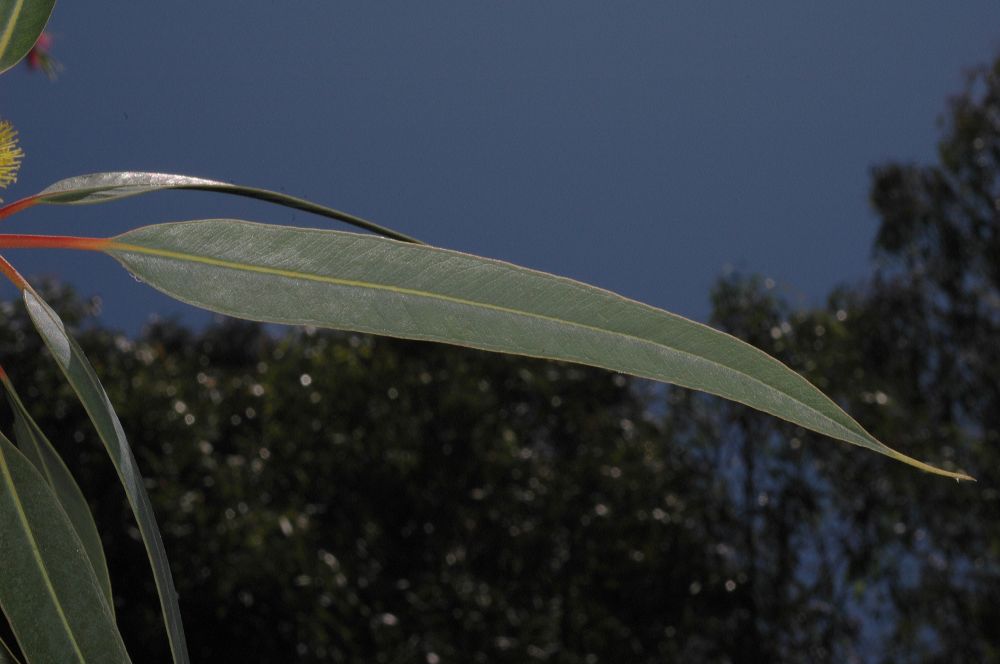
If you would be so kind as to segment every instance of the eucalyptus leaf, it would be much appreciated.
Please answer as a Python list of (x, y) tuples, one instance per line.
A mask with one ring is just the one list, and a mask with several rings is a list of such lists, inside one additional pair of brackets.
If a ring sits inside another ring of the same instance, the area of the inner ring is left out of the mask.
[(30, 288), (24, 288), (23, 296), (29, 316), (80, 400), (106, 448), (117, 471), (135, 517), (150, 560), (171, 648), (175, 664), (185, 663), (189, 661), (175, 588), (155, 516), (136, 461), (117, 416), (93, 369), (77, 343), (67, 332), (61, 318)]
[(826, 435), (872, 450), (927, 471), (959, 479), (972, 478), (917, 461), (882, 444), (809, 382), (769, 355), (727, 334), (673, 314), (579, 282), (472, 255), (366, 235), (220, 219), (161, 224), (139, 228), (106, 241), (90, 241), (87, 248), (100, 249), (115, 257), (131, 274), (181, 301), (236, 317), (279, 323), (303, 324), (460, 345), (485, 350), (574, 362), (680, 385), (736, 401)]
[(240, 196), (269, 202), (333, 219), (398, 240), (413, 242), (419, 242), (408, 236), (353, 215), (305, 200), (270, 190), (235, 185), (213, 180), (182, 175), (144, 172), (107, 172), (77, 176), (58, 181), (30, 199), (33, 204), (76, 205), (97, 204), (164, 190), (175, 189), (210, 191)]
[(27, 55), (41, 34), (53, 10), (55, 0), (0, 0), (0, 73), (9, 69)]
[(0, 530), (0, 556), (5, 570), (0, 577), (0, 603), (27, 661), (37, 663), (73, 663), (116, 664), (130, 661), (101, 587), (73, 527), (48, 484), (31, 463), (6, 437), (0, 434)]
[(0, 380), (6, 389), (8, 400), (13, 410), (15, 439), (19, 448), (51, 486), (81, 541), (113, 615), (114, 609), (112, 590), (107, 564), (97, 527), (86, 500), (79, 486), (57, 451), (27, 410), (6, 374), (0, 372)]

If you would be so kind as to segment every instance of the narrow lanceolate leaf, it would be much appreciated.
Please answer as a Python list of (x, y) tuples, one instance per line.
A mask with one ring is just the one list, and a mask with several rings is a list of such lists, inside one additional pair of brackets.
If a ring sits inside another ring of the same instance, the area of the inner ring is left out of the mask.
[(725, 397), (827, 435), (878, 452), (930, 472), (967, 480), (968, 476), (939, 469), (903, 455), (878, 441), (813, 385), (775, 359), (736, 338), (684, 318), (588, 285), (494, 260), (441, 249), (343, 232), (293, 228), (230, 220), (205, 220), (145, 226), (109, 240), (82, 240), (77, 247), (105, 250), (136, 276), (179, 300), (232, 316), (281, 323), (304, 324), (461, 345), (480, 349), (575, 362), (671, 383)]
[(67, 332), (61, 318), (29, 287), (25, 287), (23, 294), (29, 316), (86, 410), (108, 452), (121, 480), (136, 520), (151, 563), (175, 664), (189, 661), (175, 588), (155, 516), (138, 467), (119, 420), (106, 394), (89, 362), (76, 342)]
[(55, 4), (55, 0), (0, 0), (0, 74), (24, 58), (34, 45), (45, 26)]
[(52, 490), (35, 467), (0, 433), (0, 534), (0, 558), (3, 562), (3, 572), (0, 576), (0, 603), (28, 663), (76, 663), (110, 664), (130, 662), (102, 590), (81, 543)]
[[(214, 180), (174, 174), (139, 172), (109, 172), (77, 176), (57, 182), (36, 195), (7, 207), (8, 214), (34, 204), (79, 205), (103, 203), (143, 194), (172, 189), (200, 190), (235, 195), (269, 202), (333, 219), (388, 237), (403, 241), (418, 242), (411, 237), (347, 213), (278, 192), (230, 184)], [(0, 218), (6, 216), (0, 210)]]
[(5, 372), (0, 369), (0, 379), (7, 391), (8, 401), (13, 409), (15, 439), (21, 451), (49, 483), (83, 545), (110, 609), (114, 613), (113, 597), (107, 564), (97, 527), (83, 493), (57, 451), (27, 410)]

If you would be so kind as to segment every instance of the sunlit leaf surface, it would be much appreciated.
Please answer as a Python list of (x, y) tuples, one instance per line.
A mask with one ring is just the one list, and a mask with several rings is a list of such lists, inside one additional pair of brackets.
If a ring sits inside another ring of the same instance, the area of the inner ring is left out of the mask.
[(878, 452), (930, 472), (957, 478), (969, 478), (916, 461), (882, 444), (809, 382), (765, 353), (733, 337), (693, 321), (585, 284), (497, 261), (456, 252), (365, 235), (259, 224), (234, 220), (205, 220), (154, 225), (136, 229), (90, 248), (102, 248), (142, 280), (180, 300), (232, 316), (281, 323), (304, 324), (461, 345), (486, 350), (575, 362), (671, 383), (725, 397), (824, 434)]
[(208, 179), (173, 174), (140, 172), (109, 172), (77, 176), (56, 182), (32, 198), (33, 203), (61, 205), (79, 205), (103, 203), (154, 192), (172, 189), (198, 190), (229, 194), (265, 201), (333, 219), (398, 240), (417, 242), (413, 238), (350, 214), (275, 191), (241, 186)]

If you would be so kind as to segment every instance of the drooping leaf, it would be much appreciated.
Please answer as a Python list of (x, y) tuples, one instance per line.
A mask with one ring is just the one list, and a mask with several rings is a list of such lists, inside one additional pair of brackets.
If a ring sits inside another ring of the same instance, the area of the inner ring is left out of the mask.
[(262, 200), (341, 221), (384, 236), (404, 241), (418, 242), (411, 237), (350, 214), (278, 192), (250, 187), (245, 187), (207, 179), (174, 174), (139, 172), (109, 172), (77, 176), (56, 182), (29, 200), (34, 204), (78, 205), (102, 203), (169, 189), (178, 189), (211, 191)]
[(76, 342), (67, 332), (61, 318), (30, 288), (25, 288), (23, 296), (29, 316), (80, 400), (106, 448), (117, 471), (134, 514), (150, 560), (175, 664), (185, 663), (189, 661), (175, 588), (155, 516), (136, 461), (117, 416), (91, 365)]
[(16, 442), (21, 451), (49, 483), (84, 546), (85, 551), (106, 598), (109, 608), (114, 616), (113, 596), (107, 564), (97, 527), (84, 495), (59, 454), (27, 410), (6, 374), (0, 372), (0, 379), (7, 391), (8, 400), (14, 413), (14, 429)]
[(463, 253), (350, 233), (259, 224), (234, 220), (205, 220), (154, 225), (132, 230), (109, 241), (90, 241), (88, 248), (105, 250), (136, 276), (179, 300), (232, 316), (279, 323), (305, 324), (460, 345), (480, 349), (575, 362), (684, 386), (731, 399), (821, 433), (875, 451), (930, 472), (961, 479), (969, 476), (929, 466), (883, 445), (813, 385), (774, 358), (729, 335), (684, 318), (583, 283)]
[(0, 5), (0, 74), (13, 66), (28, 54), (42, 32), (54, 7), (55, 0), (1, 0)]
[(0, 578), (0, 602), (27, 661), (38, 663), (79, 663), (112, 664), (130, 661), (101, 587), (73, 527), (48, 484), (31, 463), (6, 437), (0, 434), (0, 548), (4, 568)]

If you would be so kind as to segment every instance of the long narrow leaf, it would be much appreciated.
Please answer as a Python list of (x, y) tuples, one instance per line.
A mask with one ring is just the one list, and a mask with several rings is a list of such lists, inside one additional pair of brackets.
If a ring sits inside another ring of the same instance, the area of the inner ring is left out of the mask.
[(55, 0), (1, 0), (0, 5), (0, 73), (12, 67), (26, 55), (34, 45), (45, 26), (55, 4)]
[(0, 556), (5, 570), (0, 577), (0, 602), (27, 661), (38, 663), (76, 663), (110, 664), (130, 662), (99, 583), (83, 550), (82, 544), (51, 489), (32, 464), (4, 436), (0, 434), (0, 541)]
[(112, 590), (107, 564), (97, 527), (86, 500), (79, 486), (57, 451), (27, 410), (6, 374), (0, 370), (0, 381), (6, 389), (8, 400), (14, 413), (14, 428), (17, 445), (25, 456), (45, 478), (54, 491), (82, 543), (106, 598), (113, 615), (114, 609)]
[[(78, 205), (103, 203), (163, 190), (176, 189), (211, 191), (261, 200), (330, 218), (401, 241), (419, 242), (413, 238), (356, 216), (299, 198), (273, 191), (230, 184), (213, 180), (174, 174), (139, 172), (110, 172), (84, 175), (65, 179), (55, 183), (26, 201), (31, 204)], [(11, 208), (23, 207), (25, 202), (12, 204)]]
[(109, 241), (88, 241), (86, 248), (107, 251), (135, 276), (177, 299), (221, 313), (263, 321), (313, 325), (461, 345), (486, 350), (576, 362), (671, 383), (725, 397), (840, 440), (862, 446), (930, 472), (961, 479), (972, 478), (919, 462), (882, 444), (808, 381), (765, 353), (733, 337), (687, 319), (592, 286), (505, 263), (451, 251), (359, 234), (258, 224), (234, 220), (205, 220), (154, 225), (132, 230)]
[(118, 473), (133, 511), (151, 563), (175, 664), (185, 663), (189, 661), (175, 588), (153, 510), (138, 467), (119, 420), (106, 394), (89, 362), (76, 342), (67, 332), (63, 323), (54, 311), (30, 287), (24, 289), (23, 294), (29, 316), (82, 403), (105, 446)]

